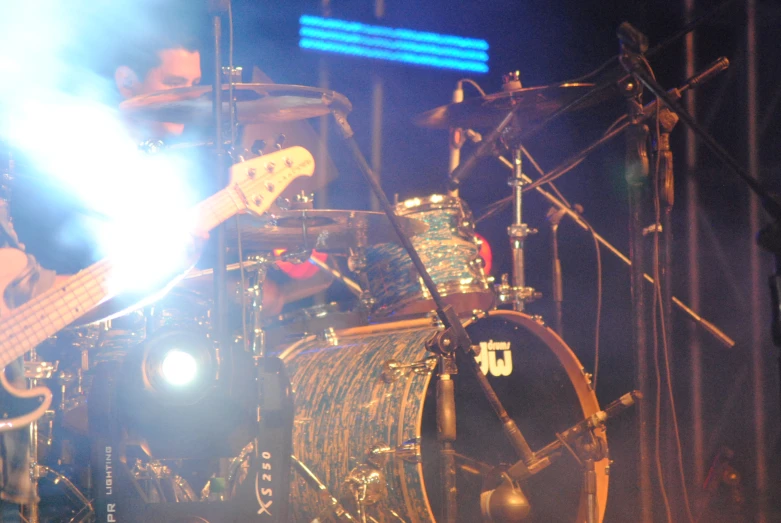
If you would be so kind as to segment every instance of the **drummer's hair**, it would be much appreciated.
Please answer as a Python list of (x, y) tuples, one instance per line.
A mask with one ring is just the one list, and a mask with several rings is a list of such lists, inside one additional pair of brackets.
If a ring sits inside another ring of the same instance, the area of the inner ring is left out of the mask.
[(169, 49), (184, 49), (190, 51), (200, 50), (202, 37), (208, 29), (208, 17), (204, 2), (189, 0), (167, 0), (153, 5), (149, 0), (139, 3), (140, 7), (125, 14), (125, 19), (116, 20), (116, 14), (106, 17), (103, 21), (101, 34), (93, 36), (95, 42), (104, 47), (99, 52), (101, 56), (97, 67), (103, 76), (112, 77), (117, 67), (126, 66), (132, 69), (142, 81), (149, 71), (161, 64), (159, 52)]
[(192, 12), (170, 5), (165, 9), (158, 8), (148, 26), (141, 28), (129, 42), (125, 42), (121, 49), (116, 53), (114, 67), (129, 66), (138, 76), (142, 80), (150, 70), (160, 65), (161, 61), (159, 54), (162, 50), (173, 49), (184, 49), (191, 52), (198, 51), (201, 46), (199, 35), (200, 26), (199, 22)]

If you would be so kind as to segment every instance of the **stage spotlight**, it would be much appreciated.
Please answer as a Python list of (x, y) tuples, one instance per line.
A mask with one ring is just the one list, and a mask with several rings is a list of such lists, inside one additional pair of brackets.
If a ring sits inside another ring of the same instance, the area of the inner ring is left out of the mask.
[(177, 349), (173, 349), (166, 354), (163, 358), (161, 369), (162, 377), (171, 384), (178, 386), (186, 385), (191, 382), (197, 377), (198, 367), (196, 360), (191, 354)]
[(213, 387), (218, 376), (218, 366), (217, 353), (213, 343), (202, 329), (172, 328), (164, 328), (153, 334), (143, 345), (141, 366), (143, 384), (142, 389), (150, 401), (165, 404), (183, 405), (196, 403)]

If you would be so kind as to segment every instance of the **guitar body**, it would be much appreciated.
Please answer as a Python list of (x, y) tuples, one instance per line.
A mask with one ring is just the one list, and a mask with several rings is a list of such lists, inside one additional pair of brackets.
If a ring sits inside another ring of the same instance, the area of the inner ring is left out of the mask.
[(8, 316), (10, 312), (8, 307), (4, 300), (5, 292), (12, 282), (21, 275), (27, 264), (27, 257), (24, 252), (17, 249), (9, 248), (0, 248), (0, 318)]
[[(19, 389), (10, 384), (5, 374), (5, 368), (0, 373), (0, 384), (10, 395), (22, 399), (41, 398), (41, 404), (31, 412), (21, 417), (10, 419), (0, 419), (0, 432), (23, 428), (43, 416), (51, 405), (52, 397), (50, 390), (44, 387), (36, 387), (29, 389)], [(25, 253), (19, 250), (11, 248), (0, 248), (0, 318), (4, 318), (12, 313), (4, 300), (5, 292), (14, 280), (18, 278), (27, 267), (27, 257)]]

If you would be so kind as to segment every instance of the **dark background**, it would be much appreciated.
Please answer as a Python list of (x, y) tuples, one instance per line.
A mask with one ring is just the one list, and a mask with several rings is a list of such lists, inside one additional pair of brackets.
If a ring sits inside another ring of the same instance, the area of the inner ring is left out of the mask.
[[(701, 146), (698, 167), (687, 173), (683, 153), (684, 126), (680, 123), (673, 133), (676, 170), (674, 293), (686, 302), (689, 284), (688, 231), (685, 185), (689, 177), (699, 183), (700, 248), (695, 260), (700, 269), (701, 314), (737, 340), (736, 347), (727, 351), (705, 333), (690, 329), (690, 322), (675, 309), (672, 366), (689, 494), (697, 513), (704, 504), (712, 508), (701, 520), (720, 521), (715, 514), (738, 510), (739, 516), (751, 521), (760, 502), (778, 490), (779, 396), (777, 353), (766, 334), (762, 343), (771, 490), (760, 494), (754, 487), (755, 455), (751, 330), (752, 315), (748, 266), (751, 237), (748, 218), (748, 194), (743, 184)], [(371, 148), (372, 78), (380, 77), (385, 85), (381, 176), (386, 192), (404, 198), (443, 192), (448, 159), (447, 132), (417, 128), (410, 122), (416, 114), (449, 102), (455, 83), (465, 74), (299, 51), (298, 19), (301, 14), (322, 14), (317, 1), (262, 2), (253, 0), (233, 0), (236, 44), (235, 63), (249, 69), (256, 64), (276, 82), (317, 86), (321, 69), (328, 69), (329, 87), (347, 96), (354, 106), (350, 118), (359, 144), (367, 156)], [(590, 72), (618, 51), (616, 28), (626, 19), (649, 37), (652, 47), (684, 25), (683, 3), (667, 1), (542, 0), (446, 1), (387, 0), (384, 20), (375, 20), (371, 0), (347, 0), (331, 5), (332, 17), (486, 39), (490, 45), (490, 73), (473, 77), (488, 93), (501, 90), (501, 74), (518, 69), (525, 86), (547, 85)], [(731, 59), (731, 69), (697, 91), (699, 121), (743, 164), (747, 164), (746, 61), (746, 15), (741, 1), (696, 30), (698, 68), (723, 55)], [(628, 248), (624, 142), (620, 139), (595, 153), (557, 183), (569, 200), (584, 205), (584, 215), (597, 231), (626, 253)], [(634, 388), (628, 268), (603, 249), (603, 304), (598, 396), (603, 405)], [(565, 339), (589, 372), (593, 372), (597, 269), (592, 239), (565, 218), (559, 231), (564, 280)], [(779, 174), (778, 146), (779, 46), (775, 30), (781, 21), (781, 13), (775, 2), (759, 2), (759, 68), (761, 172), (764, 180), (776, 184)], [(709, 498), (693, 481), (690, 346), (695, 338), (702, 344), (704, 387), (705, 469), (723, 446), (732, 450), (746, 500), (733, 504), (724, 488)], [(526, 145), (546, 170), (597, 138), (624, 109), (620, 98), (564, 118)], [(613, 465), (606, 521), (637, 521), (637, 484), (634, 476), (636, 437), (632, 412), (610, 424), (609, 435)], [(527, 241), (527, 282), (545, 295), (529, 307), (529, 312), (550, 318), (550, 230), (544, 218), (549, 206), (533, 193), (525, 201), (525, 221), (540, 232)], [(340, 177), (327, 188), (327, 208), (368, 209), (368, 190), (332, 131), (329, 149)], [(478, 216), (488, 204), (509, 194), (506, 171), (492, 159), (483, 159), (463, 186), (461, 195)], [(510, 252), (505, 230), (512, 217), (507, 210), (479, 224), (478, 230), (493, 246), (495, 278), (509, 271)], [(677, 40), (650, 61), (662, 86), (673, 87), (685, 81), (683, 40)], [(762, 278), (761, 324), (769, 326), (769, 303)], [(211, 78), (211, 53), (203, 51), (204, 84)], [(771, 256), (762, 254), (762, 275), (771, 273)], [(700, 2), (695, 13), (704, 13), (717, 2)], [(680, 500), (681, 490), (674, 486), (670, 495)], [(476, 94), (466, 85), (467, 97)], [(536, 176), (527, 163), (527, 174)]]

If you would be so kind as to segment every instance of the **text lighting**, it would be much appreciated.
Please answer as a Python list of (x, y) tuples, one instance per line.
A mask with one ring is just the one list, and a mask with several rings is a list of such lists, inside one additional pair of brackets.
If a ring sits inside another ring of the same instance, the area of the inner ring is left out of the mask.
[(404, 29), (370, 25), (357, 22), (304, 15), (300, 17), (299, 48), (410, 64), (419, 66), (466, 71), (476, 73), (485, 73), (489, 71), (488, 62), (488, 44), (485, 40)]

